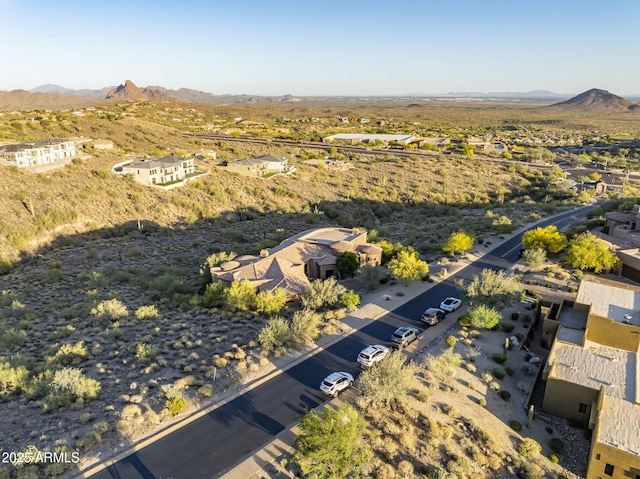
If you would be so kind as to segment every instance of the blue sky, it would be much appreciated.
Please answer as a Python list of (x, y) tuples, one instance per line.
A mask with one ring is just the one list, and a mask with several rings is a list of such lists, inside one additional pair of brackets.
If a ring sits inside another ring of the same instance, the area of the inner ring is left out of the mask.
[(640, 28), (636, 27), (640, 12), (640, 0), (509, 0), (397, 0), (393, 2), (353, 0), (325, 0), (318, 2), (302, 0), (164, 0), (0, 0), (0, 60), (3, 66), (0, 78), (0, 90), (29, 89), (49, 82), (71, 88), (101, 88), (131, 80), (138, 86), (158, 85), (174, 89), (185, 87), (219, 94), (298, 95), (403, 95), (416, 93), (479, 92), (549, 90), (560, 93), (579, 93), (591, 88), (602, 88), (623, 96), (640, 94)]

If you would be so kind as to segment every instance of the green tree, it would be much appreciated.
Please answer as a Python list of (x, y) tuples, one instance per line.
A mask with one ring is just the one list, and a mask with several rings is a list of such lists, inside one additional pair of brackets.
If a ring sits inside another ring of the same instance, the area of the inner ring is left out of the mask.
[(295, 449), (292, 459), (300, 468), (305, 477), (315, 477), (319, 479), (336, 479), (348, 477), (359, 477), (363, 466), (369, 462), (372, 456), (370, 449), (366, 445), (367, 422), (355, 408), (349, 404), (345, 404), (335, 409), (329, 407), (318, 413), (315, 409), (306, 414), (299, 422), (300, 433), (297, 437), (295, 443)]
[(336, 260), (336, 264), (337, 268), (341, 275), (349, 276), (354, 274), (360, 266), (360, 259), (357, 253), (353, 252), (345, 252), (339, 256)]
[(590, 231), (579, 235), (570, 241), (565, 258), (567, 262), (575, 268), (582, 270), (591, 270), (596, 273), (613, 269), (621, 264), (620, 259), (608, 248), (607, 243), (590, 233)]
[(360, 295), (354, 291), (349, 290), (342, 295), (340, 299), (340, 303), (343, 307), (348, 308), (353, 308), (357, 307), (360, 303)]
[(330, 306), (338, 302), (339, 298), (346, 290), (346, 288), (340, 284), (333, 277), (326, 280), (317, 280), (311, 281), (310, 285), (301, 297), (302, 307), (317, 310), (325, 306)]
[(496, 309), (483, 305), (481, 305), (470, 310), (469, 309), (468, 315), (472, 326), (479, 328), (491, 329), (497, 326), (502, 318), (502, 314)]
[(541, 227), (525, 232), (522, 237), (522, 245), (526, 248), (540, 248), (551, 253), (558, 253), (567, 247), (568, 243), (567, 237), (563, 233), (559, 232), (556, 226), (551, 225), (546, 227)]
[(539, 248), (527, 248), (523, 253), (522, 257), (524, 262), (526, 266), (533, 268), (537, 268), (542, 265), (546, 261), (547, 257), (545, 249)]
[(590, 180), (593, 181), (597, 181), (601, 179), (602, 177), (601, 173), (593, 172), (587, 175)]
[(224, 299), (224, 303), (225, 307), (231, 310), (238, 310), (245, 311), (254, 307), (256, 299), (256, 288), (252, 285), (250, 281), (245, 279), (241, 281), (233, 281), (227, 289), (225, 298)]
[(270, 290), (262, 291), (257, 294), (255, 300), (256, 311), (271, 316), (278, 314), (284, 309), (288, 298), (285, 290), (279, 286)]
[(459, 288), (464, 291), (467, 297), (479, 303), (491, 306), (504, 305), (508, 305), (520, 299), (522, 295), (523, 287), (521, 283), (521, 277), (517, 275), (505, 275), (504, 271), (497, 272), (491, 269), (483, 269), (480, 275), (473, 275), (472, 281), (466, 285), (461, 279), (457, 283)]
[(361, 373), (358, 384), (362, 395), (358, 398), (358, 403), (362, 408), (373, 407), (390, 407), (402, 401), (407, 392), (413, 387), (418, 366), (412, 362), (406, 363), (406, 357), (402, 351), (397, 350), (388, 354), (384, 361), (380, 361), (375, 367), (369, 368)]
[(463, 144), (461, 148), (463, 153), (468, 156), (473, 156), (475, 153), (475, 147), (469, 144)]
[(446, 252), (457, 253), (465, 252), (471, 249), (474, 245), (475, 239), (471, 234), (466, 233), (462, 231), (452, 233), (442, 249)]
[(419, 259), (417, 251), (413, 250), (401, 250), (388, 264), (388, 268), (393, 275), (402, 280), (407, 284), (410, 281), (418, 280), (425, 276), (429, 271), (429, 265), (424, 261)]

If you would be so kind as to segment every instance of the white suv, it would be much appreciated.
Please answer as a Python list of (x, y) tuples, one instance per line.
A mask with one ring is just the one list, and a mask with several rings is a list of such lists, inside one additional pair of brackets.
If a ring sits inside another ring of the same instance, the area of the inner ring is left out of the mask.
[(341, 391), (350, 387), (353, 385), (354, 379), (351, 374), (344, 372), (333, 372), (323, 380), (320, 386), (321, 391), (330, 396), (337, 397)]
[(378, 345), (372, 345), (368, 346), (360, 352), (357, 358), (358, 363), (363, 366), (369, 367), (376, 363), (380, 361), (388, 354), (389, 350), (386, 346)]
[(418, 329), (410, 327), (403, 327), (397, 329), (391, 336), (391, 341), (399, 345), (402, 349), (418, 338), (420, 332)]

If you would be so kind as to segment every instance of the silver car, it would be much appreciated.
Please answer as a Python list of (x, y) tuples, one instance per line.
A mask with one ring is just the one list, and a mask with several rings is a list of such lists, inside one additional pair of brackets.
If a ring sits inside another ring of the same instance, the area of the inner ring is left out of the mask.
[(323, 380), (320, 386), (321, 391), (330, 396), (337, 397), (341, 391), (350, 387), (353, 385), (354, 379), (351, 374), (344, 372), (333, 372)]

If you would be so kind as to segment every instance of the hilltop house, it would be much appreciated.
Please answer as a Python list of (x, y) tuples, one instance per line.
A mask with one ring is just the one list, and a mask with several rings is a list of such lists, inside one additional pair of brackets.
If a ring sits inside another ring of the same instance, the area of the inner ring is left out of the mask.
[(289, 174), (296, 170), (293, 166), (288, 166), (288, 160), (283, 157), (265, 155), (254, 158), (229, 161), (226, 166), (228, 170), (245, 176), (260, 177), (275, 173), (284, 173)]
[(355, 252), (359, 257), (361, 265), (367, 264), (376, 265), (380, 264), (382, 256), (381, 247), (366, 242), (366, 233), (357, 229), (335, 228), (321, 228), (302, 232), (284, 241), (273, 249), (260, 251), (260, 256), (241, 256), (210, 269), (213, 281), (221, 281), (232, 282), (238, 280), (249, 280), (260, 291), (271, 290), (277, 287), (284, 288), (290, 300), (296, 300), (308, 287), (311, 279), (326, 279), (338, 275), (336, 263), (337, 257), (346, 252)]
[(7, 164), (21, 168), (32, 167), (60, 162), (66, 159), (70, 159), (77, 155), (76, 147), (74, 141), (62, 139), (46, 139), (32, 142), (4, 145), (0, 146), (0, 159)]
[(392, 142), (394, 142), (400, 145), (406, 145), (412, 142), (416, 139), (413, 135), (403, 135), (381, 134), (335, 134), (323, 138), (323, 143), (338, 143), (354, 145), (379, 141), (383, 143), (381, 144), (387, 145)]
[(575, 302), (549, 303), (542, 306), (543, 318), (543, 341), (553, 341), (542, 378), (546, 381), (543, 408), (547, 412), (583, 423), (593, 431), (586, 479), (597, 479), (607, 477), (623, 479), (640, 477), (640, 338), (640, 287), (588, 276), (581, 283)]
[(195, 174), (194, 160), (182, 157), (168, 156), (163, 158), (137, 161), (122, 166), (122, 174), (127, 175), (132, 175), (137, 182), (147, 186), (162, 186), (167, 184), (186, 180), (191, 175)]

